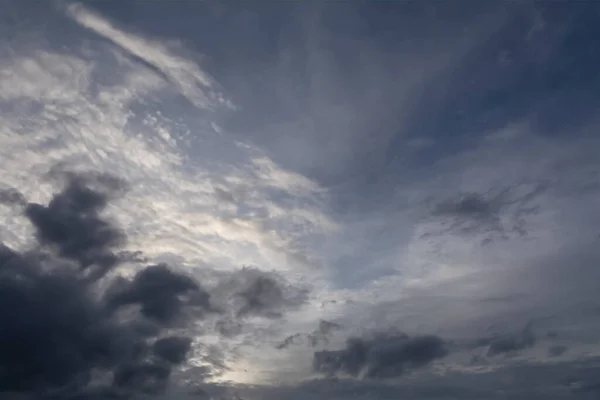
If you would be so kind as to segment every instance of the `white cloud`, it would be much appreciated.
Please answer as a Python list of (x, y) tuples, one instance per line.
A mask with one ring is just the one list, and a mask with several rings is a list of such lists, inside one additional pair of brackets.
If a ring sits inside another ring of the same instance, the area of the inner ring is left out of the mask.
[(212, 108), (216, 105), (218, 106), (230, 104), (214, 87), (216, 83), (194, 62), (176, 54), (166, 46), (164, 42), (149, 39), (126, 32), (114, 26), (111, 22), (80, 4), (75, 3), (68, 6), (66, 10), (69, 16), (82, 26), (108, 39), (128, 53), (145, 61), (162, 72), (173, 85), (192, 103), (200, 108)]
[[(202, 86), (214, 91), (213, 83), (193, 61), (172, 54), (159, 42), (150, 42), (141, 37), (119, 31), (101, 17), (80, 6), (70, 6), (69, 12), (79, 23), (110, 39), (127, 53), (114, 49), (107, 54), (102, 47), (91, 44), (85, 58), (76, 52), (64, 54), (49, 51), (41, 44), (39, 50), (3, 61), (0, 77), (1, 98), (16, 108), (14, 112), (4, 115), (2, 170), (15, 172), (3, 177), (4, 184), (21, 188), (31, 199), (40, 200), (51, 195), (48, 187), (41, 198), (35, 176), (41, 176), (52, 163), (69, 163), (77, 167), (108, 170), (126, 178), (132, 183), (132, 190), (121, 206), (120, 217), (127, 225), (133, 243), (143, 246), (149, 255), (158, 257), (164, 253), (175, 253), (191, 264), (197, 261), (230, 267), (251, 263), (266, 268), (285, 269), (309, 261), (293, 246), (303, 235), (329, 231), (336, 225), (318, 211), (318, 200), (308, 207), (297, 199), (291, 204), (279, 204), (268, 191), (274, 189), (288, 196), (302, 195), (307, 201), (320, 192), (318, 186), (302, 176), (284, 170), (254, 148), (239, 167), (224, 165), (211, 169), (184, 170), (184, 158), (195, 157), (202, 158), (203, 154), (190, 154), (191, 148), (182, 148), (176, 133), (169, 131), (177, 127), (169, 117), (152, 111), (134, 111), (134, 106), (150, 96), (156, 100), (173, 88), (198, 101)], [(169, 76), (169, 82), (127, 57), (129, 53), (144, 59)], [(99, 73), (123, 76), (117, 86), (101, 86), (96, 81)], [(237, 193), (233, 203), (217, 198), (216, 189), (224, 193)], [(199, 90), (185, 88), (196, 81)], [(197, 101), (196, 106), (218, 106)], [(234, 141), (229, 146), (239, 148)]]
[[(327, 194), (313, 181), (282, 168), (258, 149), (242, 145), (224, 135), (215, 135), (210, 128), (212, 121), (206, 120), (206, 129), (175, 120), (166, 107), (157, 112), (146, 104), (159, 104), (178, 91), (199, 108), (229, 107), (214, 82), (191, 60), (175, 54), (162, 43), (118, 30), (104, 19), (79, 6), (68, 10), (78, 23), (111, 40), (116, 46), (107, 46), (105, 42), (89, 41), (84, 49), (77, 41), (57, 52), (52, 45), (52, 36), (23, 52), (13, 48), (13, 57), (0, 60), (0, 101), (11, 108), (2, 107), (0, 133), (0, 187), (17, 187), (31, 201), (46, 202), (57, 189), (47, 182), (48, 169), (57, 164), (73, 169), (110, 172), (127, 180), (131, 187), (125, 198), (111, 205), (107, 213), (122, 225), (128, 235), (130, 250), (141, 250), (152, 260), (168, 260), (184, 268), (225, 270), (247, 265), (283, 272), (291, 282), (307, 281), (307, 275), (317, 279), (322, 256), (308, 244), (336, 230), (336, 224), (322, 210)], [(0, 232), (0, 239), (11, 245), (23, 248), (32, 231), (15, 210), (1, 206), (0, 217), (5, 221)], [(218, 141), (221, 147), (235, 149), (240, 155), (235, 164), (226, 164), (200, 145)], [(231, 343), (247, 340), (269, 340), (249, 331)], [(132, 55), (145, 61), (161, 72), (164, 77), (137, 61)], [(228, 349), (227, 340), (223, 339), (216, 346)]]

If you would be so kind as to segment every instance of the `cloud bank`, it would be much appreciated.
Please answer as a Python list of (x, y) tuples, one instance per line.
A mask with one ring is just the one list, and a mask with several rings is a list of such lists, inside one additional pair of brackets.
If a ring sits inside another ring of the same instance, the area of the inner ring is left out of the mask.
[[(143, 266), (129, 278), (118, 272), (127, 265), (115, 255), (124, 246), (126, 237), (120, 228), (101, 216), (101, 212), (124, 186), (120, 180), (111, 176), (67, 174), (63, 188), (53, 196), (47, 205), (27, 202), (19, 205), (36, 232), (37, 246), (21, 253), (2, 244), (0, 256), (0, 299), (5, 306), (0, 314), (2, 347), (0, 359), (0, 392), (12, 392), (35, 396), (69, 398), (76, 396), (91, 396), (95, 393), (127, 398), (136, 393), (160, 393), (166, 390), (173, 367), (185, 362), (195, 337), (183, 336), (190, 323), (203, 318), (206, 313), (224, 313), (211, 304), (212, 295), (190, 275), (176, 271), (164, 264)], [(238, 319), (250, 314), (269, 316), (272, 309), (283, 311), (292, 304), (285, 301), (285, 288), (271, 277), (256, 270), (242, 269), (227, 279), (243, 302), (233, 313)]]

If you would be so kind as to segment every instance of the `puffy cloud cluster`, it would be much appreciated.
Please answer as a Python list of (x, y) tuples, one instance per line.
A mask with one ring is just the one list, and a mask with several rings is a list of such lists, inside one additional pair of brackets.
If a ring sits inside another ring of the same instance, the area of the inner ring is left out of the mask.
[[(139, 393), (154, 394), (165, 391), (176, 366), (186, 362), (194, 338), (187, 335), (185, 328), (195, 319), (201, 318), (208, 313), (223, 313), (210, 302), (213, 295), (191, 276), (180, 272), (164, 264), (144, 266), (128, 277), (123, 273), (132, 257), (122, 257), (120, 250), (127, 240), (122, 231), (103, 214), (110, 200), (122, 194), (126, 186), (121, 180), (104, 174), (66, 174), (61, 176), (65, 186), (46, 204), (29, 203), (17, 190), (4, 191), (3, 203), (21, 207), (23, 214), (33, 226), (37, 243), (30, 250), (18, 252), (2, 244), (0, 250), (0, 392), (40, 397), (71, 398), (127, 398)], [(275, 309), (282, 313), (287, 305), (285, 283), (255, 269), (245, 269), (229, 275), (227, 282), (243, 301), (233, 314), (240, 317), (251, 314), (269, 316)]]

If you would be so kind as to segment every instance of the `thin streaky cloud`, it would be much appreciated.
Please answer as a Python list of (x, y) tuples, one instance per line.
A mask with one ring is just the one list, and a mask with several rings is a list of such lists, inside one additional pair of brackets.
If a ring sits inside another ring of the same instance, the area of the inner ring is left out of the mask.
[(197, 64), (185, 58), (178, 56), (166, 48), (164, 44), (157, 41), (152, 41), (126, 32), (116, 27), (109, 21), (80, 4), (72, 4), (67, 7), (67, 14), (80, 25), (108, 39), (124, 50), (146, 62), (163, 73), (168, 80), (178, 88), (182, 95), (199, 108), (213, 108), (214, 104), (225, 103), (225, 99), (218, 94), (213, 87), (215, 83)]

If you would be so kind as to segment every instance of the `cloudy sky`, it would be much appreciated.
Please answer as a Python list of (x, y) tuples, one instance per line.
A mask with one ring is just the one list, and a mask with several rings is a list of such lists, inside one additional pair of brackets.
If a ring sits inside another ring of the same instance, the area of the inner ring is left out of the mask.
[(595, 2), (471, 1), (336, 2), (138, 1), (62, 1), (0, 0), (0, 399), (391, 399), (597, 399), (600, 394), (600, 143), (600, 71), (600, 5)]

